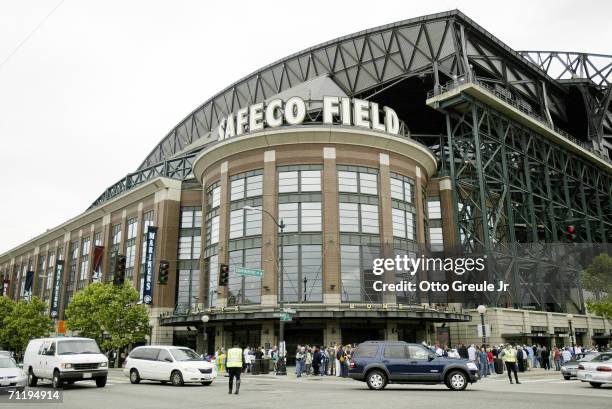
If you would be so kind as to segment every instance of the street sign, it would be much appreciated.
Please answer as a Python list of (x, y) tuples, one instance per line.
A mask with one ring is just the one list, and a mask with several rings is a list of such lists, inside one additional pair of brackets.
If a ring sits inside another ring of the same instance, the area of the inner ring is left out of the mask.
[(244, 276), (248, 276), (263, 277), (263, 270), (259, 269), (254, 269), (242, 267), (236, 267), (235, 270), (236, 275)]
[(291, 314), (295, 314), (297, 310), (289, 308), (284, 308), (283, 311), (284, 313)]
[(285, 322), (290, 321), (292, 321), (292, 315), (287, 313), (284, 313), (280, 314), (280, 320)]
[[(489, 324), (485, 324), (484, 326), (485, 332), (484, 338), (485, 337), (489, 338), (491, 335), (491, 328)], [(479, 337), (483, 338), (483, 325), (479, 324), (478, 326), (477, 324), (478, 336)]]

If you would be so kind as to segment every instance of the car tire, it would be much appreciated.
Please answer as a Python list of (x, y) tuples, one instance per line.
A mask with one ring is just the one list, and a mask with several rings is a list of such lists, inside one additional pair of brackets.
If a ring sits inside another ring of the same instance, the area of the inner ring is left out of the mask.
[(28, 375), (28, 386), (32, 387), (36, 387), (37, 385), (38, 379), (39, 378), (34, 375), (32, 368), (29, 368)]
[(467, 386), (468, 382), (467, 375), (463, 371), (457, 370), (451, 370), (447, 375), (445, 379), (445, 383), (447, 387), (451, 390), (456, 391), (460, 391), (464, 390)]
[(204, 381), (200, 383), (204, 386), (209, 386), (211, 385), (213, 381)]
[(570, 380), (571, 378), (571, 376), (567, 375), (565, 375), (563, 376), (565, 380)]
[(135, 369), (131, 369), (130, 372), (130, 378), (129, 376), (130, 381), (132, 384), (136, 384), (140, 383), (141, 379), (137, 370)]
[(63, 382), (60, 376), (60, 372), (57, 370), (56, 369), (53, 373), (52, 381), (52, 385), (54, 389), (58, 389), (62, 388), (63, 384)]
[(372, 370), (366, 374), (366, 381), (367, 385), (370, 390), (380, 390), (384, 389), (387, 383), (387, 378), (385, 373), (380, 370)]
[(174, 371), (173, 371), (170, 378), (173, 386), (183, 386), (184, 384), (183, 378), (181, 372), (177, 370), (176, 370)]
[(595, 382), (589, 382), (592, 387), (596, 388), (600, 388), (602, 385), (601, 383)]
[(95, 379), (96, 383), (96, 385), (98, 388), (102, 388), (105, 387), (107, 381), (107, 377), (105, 375), (104, 377), (100, 377)]

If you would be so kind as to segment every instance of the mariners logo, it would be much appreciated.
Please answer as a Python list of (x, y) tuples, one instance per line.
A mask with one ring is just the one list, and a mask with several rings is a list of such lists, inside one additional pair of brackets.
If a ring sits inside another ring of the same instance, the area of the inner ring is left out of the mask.
[(146, 304), (150, 304), (152, 300), (151, 296), (150, 295), (146, 295), (144, 298), (144, 303)]

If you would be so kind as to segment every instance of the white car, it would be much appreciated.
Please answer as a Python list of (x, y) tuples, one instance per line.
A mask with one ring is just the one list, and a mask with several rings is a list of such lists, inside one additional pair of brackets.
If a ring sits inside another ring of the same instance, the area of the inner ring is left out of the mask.
[(578, 367), (577, 372), (577, 378), (583, 382), (589, 382), (592, 387), (599, 388), (603, 384), (612, 384), (612, 352), (605, 352), (600, 354), (588, 362), (581, 362)]
[(0, 390), (10, 390), (15, 389), (23, 391), (26, 385), (27, 377), (23, 370), (18, 366), (13, 358), (1, 356), (0, 359)]
[(65, 382), (71, 384), (77, 381), (88, 380), (95, 380), (97, 386), (102, 388), (106, 385), (108, 370), (108, 358), (102, 354), (95, 340), (89, 338), (75, 337), (59, 337), (55, 338), (44, 338), (31, 340), (28, 344), (24, 355), (23, 368), (28, 377), (28, 385), (32, 387), (36, 386), (39, 379), (51, 379), (54, 388), (61, 388)]
[(126, 359), (124, 373), (130, 380), (131, 384), (136, 384), (143, 380), (151, 380), (165, 382), (169, 381), (176, 386), (181, 386), (185, 383), (200, 383), (206, 386), (210, 385), (217, 376), (215, 366), (211, 363), (203, 360), (201, 356), (190, 348), (175, 346), (144, 346), (133, 349)]

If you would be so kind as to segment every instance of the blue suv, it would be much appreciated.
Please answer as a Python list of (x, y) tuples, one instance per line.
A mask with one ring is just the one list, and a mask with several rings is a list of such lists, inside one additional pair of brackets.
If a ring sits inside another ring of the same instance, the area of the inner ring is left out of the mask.
[(398, 341), (368, 341), (358, 345), (351, 358), (349, 369), (349, 376), (353, 379), (365, 382), (371, 390), (382, 390), (388, 383), (409, 384), (439, 384), (444, 383), (449, 389), (457, 391), (464, 390), (468, 383), (475, 383), (479, 378), (478, 369), (475, 364), (464, 359), (445, 358), (439, 356), (421, 344), (414, 344)]

